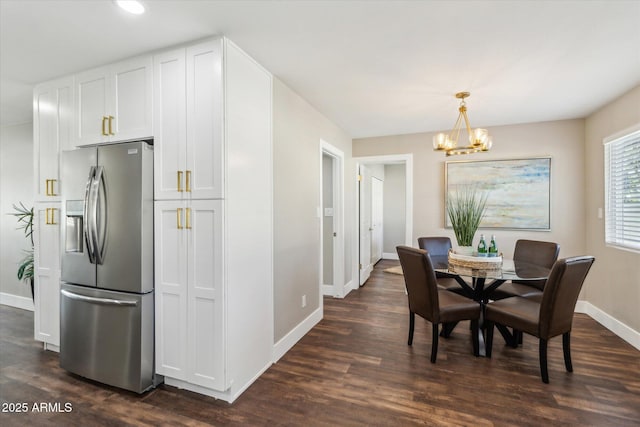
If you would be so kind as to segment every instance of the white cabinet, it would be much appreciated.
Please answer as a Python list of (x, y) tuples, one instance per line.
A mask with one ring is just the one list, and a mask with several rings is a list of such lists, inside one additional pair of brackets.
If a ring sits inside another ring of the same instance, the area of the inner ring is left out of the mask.
[(60, 256), (59, 258), (60, 242), (59, 223), (60, 202), (47, 203), (38, 201), (34, 207), (34, 301), (35, 308), (34, 319), (34, 335), (36, 340), (44, 342), (46, 348), (57, 351), (60, 343), (59, 326)]
[(84, 145), (112, 141), (120, 141), (148, 137), (152, 136), (152, 81), (153, 73), (151, 56), (144, 56), (83, 72), (75, 75), (75, 106), (73, 139), (76, 145)]
[(162, 53), (154, 56), (154, 115), (155, 199), (160, 200), (193, 199), (214, 199), (224, 197), (223, 166), (223, 119), (222, 40), (215, 40)]
[(35, 87), (33, 95), (33, 119), (34, 159), (35, 201), (53, 201), (59, 199), (59, 167), (60, 151), (73, 148), (70, 141), (72, 129), (73, 105), (73, 93), (74, 83), (73, 76), (40, 84)]
[(221, 39), (163, 53), (154, 57), (154, 118), (155, 198), (156, 368), (167, 384), (205, 394), (231, 402), (257, 378), (272, 362), (273, 337), (272, 204), (272, 76), (230, 41)]
[(155, 233), (156, 247), (155, 251), (156, 303), (156, 369), (157, 373), (197, 385), (221, 391), (226, 390), (224, 350), (224, 307), (222, 259), (223, 202), (219, 200), (195, 200), (190, 202), (174, 201), (155, 202)]

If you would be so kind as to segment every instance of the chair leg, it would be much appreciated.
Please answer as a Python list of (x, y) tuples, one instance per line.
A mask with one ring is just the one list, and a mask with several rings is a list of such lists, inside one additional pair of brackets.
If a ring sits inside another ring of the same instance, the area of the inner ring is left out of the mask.
[(471, 333), (472, 337), (473, 353), (475, 357), (479, 357), (479, 320), (477, 319), (473, 319), (475, 320), (471, 320)]
[(548, 371), (547, 366), (547, 340), (543, 339), (539, 339), (539, 350), (540, 366), (541, 378), (544, 383), (549, 383)]
[(490, 321), (485, 320), (486, 334), (485, 345), (485, 349), (486, 357), (490, 358), (492, 353), (493, 336), (494, 330), (494, 323)]
[(439, 341), (438, 326), (440, 326), (436, 323), (432, 323), (432, 344), (431, 359), (431, 363), (436, 363), (437, 352), (438, 348), (438, 339)]
[(412, 345), (414, 331), (415, 319), (415, 313), (410, 311), (409, 316), (409, 330), (408, 341), (408, 345)]
[(567, 372), (573, 372), (572, 365), (570, 347), (570, 332), (567, 332), (563, 334), (563, 349), (565, 365)]

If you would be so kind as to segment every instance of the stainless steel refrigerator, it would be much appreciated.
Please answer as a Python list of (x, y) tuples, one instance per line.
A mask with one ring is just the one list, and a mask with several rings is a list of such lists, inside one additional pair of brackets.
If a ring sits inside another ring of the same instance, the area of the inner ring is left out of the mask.
[(60, 365), (68, 371), (99, 382), (141, 393), (157, 384), (162, 378), (155, 378), (154, 359), (153, 225), (153, 146), (144, 141), (131, 142), (82, 148), (62, 153), (61, 179), (62, 212), (61, 247), (61, 316)]

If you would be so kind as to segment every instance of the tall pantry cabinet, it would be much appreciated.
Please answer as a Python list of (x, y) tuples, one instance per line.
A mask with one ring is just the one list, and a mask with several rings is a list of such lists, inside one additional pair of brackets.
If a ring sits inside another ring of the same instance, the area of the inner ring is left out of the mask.
[(44, 343), (45, 348), (56, 351), (59, 347), (59, 284), (60, 278), (59, 237), (60, 209), (59, 184), (60, 151), (72, 148), (71, 140), (73, 116), (74, 77), (67, 77), (39, 84), (34, 88), (33, 105), (34, 169), (35, 184), (33, 241), (34, 240), (34, 338)]
[(156, 334), (156, 370), (168, 384), (220, 398), (231, 402), (271, 364), (273, 343), (272, 248), (272, 76), (228, 39), (220, 38), (154, 55), (154, 135)]

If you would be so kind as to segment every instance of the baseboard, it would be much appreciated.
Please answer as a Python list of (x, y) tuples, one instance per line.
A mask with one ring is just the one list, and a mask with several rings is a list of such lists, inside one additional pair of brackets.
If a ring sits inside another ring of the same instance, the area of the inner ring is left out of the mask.
[(31, 298), (19, 296), (11, 294), (5, 293), (0, 293), (0, 304), (9, 306), (21, 309), (30, 311), (34, 311), (34, 306), (33, 301)]
[(576, 305), (575, 312), (587, 314), (602, 325), (640, 351), (640, 332), (634, 330), (630, 327), (611, 316), (587, 301), (578, 301)]
[(355, 290), (359, 288), (353, 284), (355, 284), (355, 283), (353, 279), (344, 285), (343, 290), (343, 297), (347, 296), (352, 290)]
[(335, 296), (334, 293), (334, 289), (333, 285), (329, 285), (323, 284), (322, 287), (322, 294), (328, 296)]
[(318, 308), (312, 313), (309, 316), (275, 344), (272, 352), (274, 358), (273, 363), (275, 363), (287, 352), (307, 333), (318, 323), (322, 320), (323, 315), (322, 308)]
[(397, 253), (383, 253), (383, 259), (388, 260), (399, 260)]

